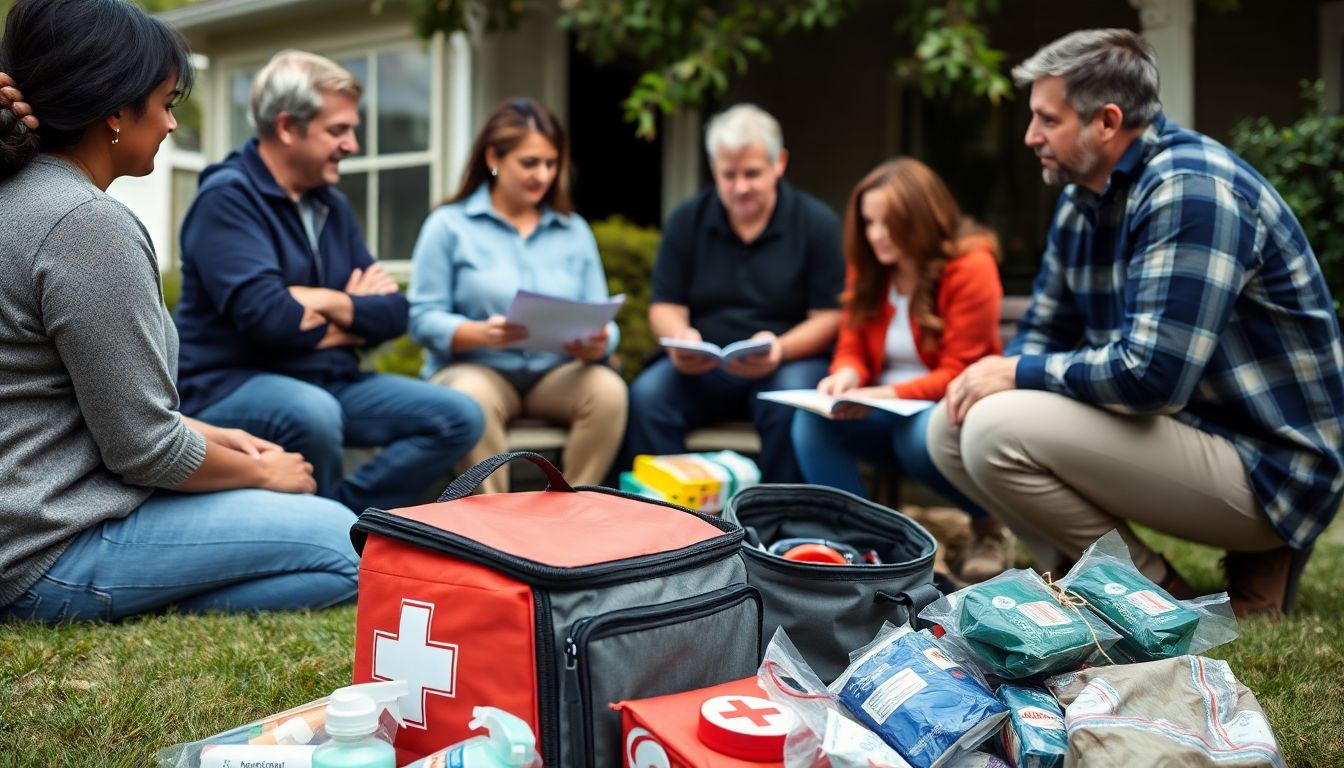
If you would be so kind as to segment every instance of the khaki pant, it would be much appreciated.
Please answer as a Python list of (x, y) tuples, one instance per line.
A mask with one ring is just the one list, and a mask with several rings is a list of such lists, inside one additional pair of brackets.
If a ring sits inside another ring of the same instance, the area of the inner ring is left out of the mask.
[[(549, 371), (524, 396), (495, 369), (473, 363), (456, 363), (441, 369), (430, 379), (435, 383), (469, 395), (480, 405), (485, 417), (485, 428), (481, 438), (455, 470), (459, 473), (482, 460), (507, 450), (506, 430), (509, 422), (522, 414), (570, 426), (570, 434), (561, 455), (566, 478), (573, 484), (595, 484), (603, 481), (620, 446), (624, 433), (627, 414), (627, 392), (625, 383), (613, 370), (604, 365), (572, 361)], [(496, 493), (509, 491), (507, 472), (502, 470), (491, 475), (481, 486), (481, 492)]]
[(1028, 389), (999, 392), (974, 404), (960, 430), (949, 427), (945, 403), (938, 406), (929, 424), (928, 445), (932, 461), (949, 481), (1012, 529), (1032, 550), (1042, 571), (1059, 567), (1061, 556), (1075, 560), (1090, 543), (1115, 528), (1124, 538), (1139, 569), (1152, 580), (1162, 579), (1166, 570), (1159, 556), (1136, 538), (1126, 522), (1132, 521), (1186, 540), (1234, 551), (1260, 551), (1284, 545), (1251, 491), (1244, 467), (1232, 443), (1167, 416), (1121, 415), (1056, 394)]

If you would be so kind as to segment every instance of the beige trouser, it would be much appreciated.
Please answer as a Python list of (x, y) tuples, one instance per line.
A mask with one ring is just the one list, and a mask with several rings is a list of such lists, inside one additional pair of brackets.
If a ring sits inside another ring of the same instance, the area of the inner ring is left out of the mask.
[(929, 422), (928, 446), (933, 463), (950, 482), (1016, 532), (1032, 549), (1042, 570), (1058, 568), (1062, 557), (1075, 561), (1087, 546), (1113, 528), (1124, 537), (1138, 568), (1152, 580), (1162, 579), (1166, 570), (1159, 556), (1137, 539), (1127, 524), (1129, 520), (1186, 540), (1234, 551), (1261, 551), (1283, 545), (1251, 491), (1244, 467), (1232, 443), (1167, 416), (1125, 416), (1044, 391), (1014, 390), (993, 394), (973, 406), (960, 430), (949, 427), (945, 404), (940, 404)]
[[(485, 416), (485, 428), (480, 440), (456, 468), (458, 474), (478, 462), (507, 450), (506, 430), (509, 422), (520, 415), (527, 415), (570, 426), (570, 433), (562, 453), (563, 472), (571, 484), (596, 484), (603, 480), (622, 442), (627, 416), (627, 388), (622, 378), (606, 365), (590, 364), (575, 360), (548, 371), (524, 396), (495, 369), (472, 363), (454, 363), (433, 374), (432, 382), (467, 394), (479, 404)], [(490, 476), (480, 487), (483, 493), (508, 492), (508, 472), (500, 470)]]

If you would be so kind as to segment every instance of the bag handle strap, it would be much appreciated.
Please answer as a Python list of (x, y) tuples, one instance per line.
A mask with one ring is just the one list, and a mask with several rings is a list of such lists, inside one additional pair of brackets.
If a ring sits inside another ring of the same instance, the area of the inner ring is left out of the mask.
[(933, 584), (920, 584), (910, 589), (893, 594), (879, 591), (875, 596), (877, 599), (889, 601), (903, 607), (907, 613), (907, 622), (911, 628), (915, 628), (918, 615), (924, 608), (943, 597), (943, 593)]
[(516, 459), (526, 459), (540, 468), (547, 477), (547, 491), (574, 492), (574, 490), (558, 469), (542, 455), (528, 451), (520, 451), (495, 455), (482, 461), (464, 472), (451, 483), (438, 498), (438, 502), (454, 501), (469, 496), (479, 487), (484, 480), (497, 470)]

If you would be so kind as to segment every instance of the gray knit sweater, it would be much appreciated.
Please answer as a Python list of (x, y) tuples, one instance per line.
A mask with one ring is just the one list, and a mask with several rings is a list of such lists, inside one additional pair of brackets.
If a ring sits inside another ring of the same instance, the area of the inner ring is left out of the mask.
[(78, 533), (104, 520), (129, 515), (157, 488), (173, 487), (191, 475), (205, 458), (205, 440), (180, 419), (174, 378), (177, 362), (177, 334), (164, 306), (154, 251), (141, 224), (127, 208), (96, 188), (74, 167), (44, 154), (0, 184), (0, 406), (0, 606), (10, 604), (46, 572)]

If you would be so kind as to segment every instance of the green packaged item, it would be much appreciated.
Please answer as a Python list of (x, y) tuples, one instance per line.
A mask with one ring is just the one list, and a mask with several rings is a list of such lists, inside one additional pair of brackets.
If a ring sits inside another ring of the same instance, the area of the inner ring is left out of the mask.
[(1200, 615), (1139, 574), (1132, 566), (1128, 568), (1112, 563), (1097, 563), (1066, 583), (1068, 590), (1086, 599), (1091, 609), (1103, 617), (1122, 637), (1117, 646), (1131, 658), (1143, 661), (1167, 658), (1186, 654), (1200, 620)]
[(1004, 756), (1013, 768), (1062, 768), (1068, 747), (1064, 712), (1053, 696), (1045, 690), (1005, 684), (1000, 686), (996, 694), (999, 699), (1009, 710), (1009, 719), (1005, 721), (1000, 731), (999, 743)]
[(1076, 668), (1094, 654), (1114, 644), (1119, 638), (1105, 623), (1084, 608), (1060, 603), (1058, 595), (1032, 571), (1011, 570), (981, 584), (959, 591), (936, 602), (921, 612), (920, 617), (941, 625), (954, 642), (961, 642), (982, 660), (988, 671), (1003, 679), (1012, 680)]
[(1199, 653), (1236, 637), (1235, 621), (1224, 593), (1188, 601), (1179, 601), (1141, 574), (1130, 559), (1128, 549), (1118, 532), (1112, 531), (1090, 546), (1069, 573), (1056, 584), (1061, 588), (1087, 602), (1088, 609), (1102, 617), (1121, 637), (1105, 658), (1112, 663), (1142, 662)]

